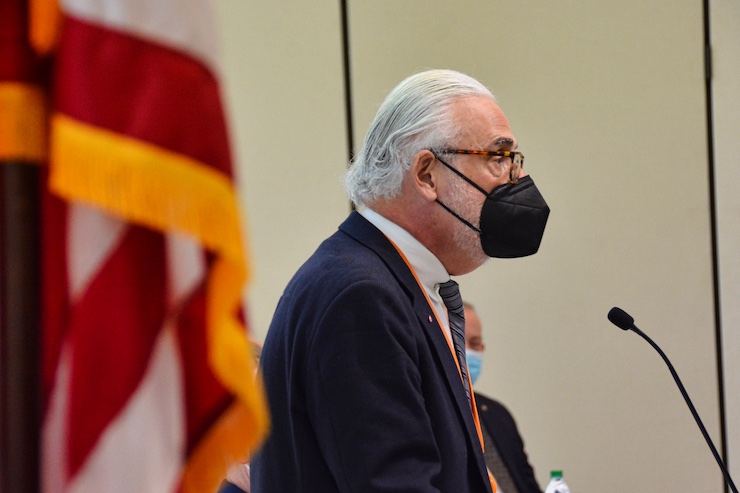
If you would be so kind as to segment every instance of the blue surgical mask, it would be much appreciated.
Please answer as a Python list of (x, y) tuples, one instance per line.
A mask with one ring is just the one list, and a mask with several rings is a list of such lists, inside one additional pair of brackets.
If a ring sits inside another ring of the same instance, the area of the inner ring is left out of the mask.
[(472, 383), (475, 384), (476, 381), (480, 374), (482, 366), (482, 359), (483, 353), (480, 351), (470, 349), (466, 349), (466, 357), (469, 375)]

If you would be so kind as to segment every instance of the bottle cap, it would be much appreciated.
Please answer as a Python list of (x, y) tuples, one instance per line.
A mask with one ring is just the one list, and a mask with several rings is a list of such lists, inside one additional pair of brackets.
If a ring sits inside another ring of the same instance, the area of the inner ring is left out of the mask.
[(562, 470), (551, 470), (550, 477), (553, 478), (558, 477), (556, 478), (561, 478), (563, 477), (563, 473)]

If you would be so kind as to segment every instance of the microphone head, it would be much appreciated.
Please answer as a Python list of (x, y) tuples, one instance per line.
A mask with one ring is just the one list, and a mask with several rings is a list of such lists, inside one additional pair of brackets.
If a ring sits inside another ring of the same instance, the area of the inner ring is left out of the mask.
[(608, 319), (615, 325), (620, 328), (624, 330), (630, 330), (634, 325), (634, 318), (627, 313), (623, 310), (617, 307), (613, 307), (608, 314)]

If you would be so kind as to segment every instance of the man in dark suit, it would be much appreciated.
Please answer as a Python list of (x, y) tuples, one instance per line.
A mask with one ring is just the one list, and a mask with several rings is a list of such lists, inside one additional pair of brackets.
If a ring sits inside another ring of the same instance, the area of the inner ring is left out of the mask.
[(414, 75), (401, 82), (383, 102), (346, 177), (347, 192), (358, 209), (324, 242), (291, 279), (278, 304), (264, 344), (260, 362), (271, 414), (271, 434), (251, 462), (252, 493), (415, 492), (490, 492), (496, 487), (486, 469), (464, 355), (464, 341), (460, 344), (462, 304), (450, 276), (472, 272), (490, 256), (514, 257), (532, 254), (538, 249), (549, 210), (531, 179), (522, 170), (523, 159), (506, 118), (488, 89), (472, 78), (451, 70), (431, 70)]
[[(523, 441), (513, 416), (503, 404), (476, 391), (474, 394), (479, 416), (485, 447), (484, 453), (487, 466), (493, 473), (501, 489), (506, 493), (543, 493), (536, 481), (533, 469), (528, 460)], [(464, 302), (466, 333), (466, 353), (471, 381), (474, 385), (480, 374), (486, 345), (483, 340), (482, 324), (476, 309), (471, 304)]]

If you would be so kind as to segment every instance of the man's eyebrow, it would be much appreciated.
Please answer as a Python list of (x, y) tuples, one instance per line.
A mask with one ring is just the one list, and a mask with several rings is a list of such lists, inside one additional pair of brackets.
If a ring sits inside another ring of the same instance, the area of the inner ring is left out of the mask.
[(493, 146), (495, 147), (504, 146), (515, 146), (515, 141), (512, 139), (508, 137), (500, 137), (493, 142)]

